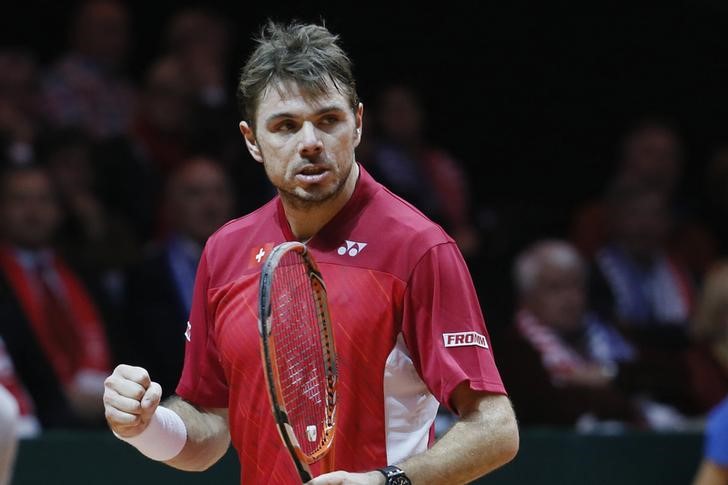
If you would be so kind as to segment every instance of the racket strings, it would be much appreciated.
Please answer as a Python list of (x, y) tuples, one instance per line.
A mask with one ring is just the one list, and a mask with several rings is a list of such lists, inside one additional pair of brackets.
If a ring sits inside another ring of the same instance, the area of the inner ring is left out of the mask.
[(336, 386), (337, 374), (335, 352), (333, 345), (333, 337), (329, 332), (331, 325), (329, 319), (328, 308), (326, 300), (326, 294), (321, 283), (317, 282), (314, 286), (314, 296), (317, 312), (319, 316), (319, 330), (321, 334), (320, 342), (323, 342), (325, 374), (326, 378), (327, 408), (327, 426), (333, 427), (334, 423), (334, 413), (336, 394)]
[(323, 359), (324, 351), (320, 338), (319, 309), (312, 295), (311, 282), (306, 266), (295, 252), (285, 255), (279, 264), (273, 282), (271, 312), (275, 334), (278, 373), (280, 381), (282, 396), (289, 420), (303, 452), (308, 455), (315, 453), (324, 443), (325, 433), (324, 425), (327, 421), (326, 402), (327, 382)]

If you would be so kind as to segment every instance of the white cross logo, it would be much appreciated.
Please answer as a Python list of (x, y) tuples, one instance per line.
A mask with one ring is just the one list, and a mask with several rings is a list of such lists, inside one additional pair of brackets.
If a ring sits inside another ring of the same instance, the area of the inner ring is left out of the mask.
[(264, 248), (261, 247), (259, 251), (256, 255), (255, 258), (258, 263), (260, 263), (263, 257), (266, 253), (264, 249)]

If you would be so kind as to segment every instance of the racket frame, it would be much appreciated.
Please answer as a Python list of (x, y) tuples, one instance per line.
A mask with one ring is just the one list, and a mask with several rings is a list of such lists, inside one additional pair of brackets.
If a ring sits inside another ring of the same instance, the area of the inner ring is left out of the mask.
[[(259, 332), (261, 339), (261, 350), (268, 390), (274, 418), (282, 439), (292, 458), (303, 483), (309, 482), (313, 478), (308, 465), (323, 458), (330, 451), (334, 436), (336, 417), (336, 392), (338, 377), (334, 341), (325, 285), (317, 265), (305, 244), (294, 241), (281, 243), (272, 249), (261, 270), (259, 293)], [(324, 367), (326, 372), (327, 387), (325, 391), (326, 407), (326, 420), (323, 426), (323, 445), (312, 456), (304, 453), (288, 417), (283, 397), (276, 361), (275, 334), (272, 324), (271, 294), (275, 270), (283, 257), (290, 251), (298, 252), (305, 264), (312, 289), (322, 343)]]

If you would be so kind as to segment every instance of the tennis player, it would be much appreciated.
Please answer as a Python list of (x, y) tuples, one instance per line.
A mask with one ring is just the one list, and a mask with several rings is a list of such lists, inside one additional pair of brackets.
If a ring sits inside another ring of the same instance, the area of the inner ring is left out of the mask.
[[(120, 365), (107, 380), (104, 399), (108, 423), (115, 434), (151, 458), (184, 470), (204, 470), (224, 456), (231, 438), (240, 460), (242, 484), (290, 484), (301, 481), (275, 426), (266, 392), (257, 325), (257, 294), (260, 268), (272, 246), (288, 240), (305, 241), (318, 263), (327, 286), (338, 356), (339, 378), (337, 422), (332, 455), (335, 472), (322, 474), (319, 463), (312, 464), (313, 484), (456, 484), (469, 482), (510, 461), (518, 450), (518, 432), (514, 413), (495, 364), (491, 345), (470, 275), (453, 239), (409, 204), (378, 184), (354, 158), (361, 136), (363, 108), (357, 97), (349, 59), (333, 34), (320, 25), (268, 23), (244, 67), (238, 89), (245, 120), (239, 126), (251, 155), (262, 165), (279, 195), (251, 214), (230, 222), (208, 239), (197, 273), (193, 304), (187, 330), (185, 363), (175, 396), (160, 405), (161, 388), (143, 368)], [(440, 402), (460, 416), (460, 420), (434, 444), (433, 423)]]

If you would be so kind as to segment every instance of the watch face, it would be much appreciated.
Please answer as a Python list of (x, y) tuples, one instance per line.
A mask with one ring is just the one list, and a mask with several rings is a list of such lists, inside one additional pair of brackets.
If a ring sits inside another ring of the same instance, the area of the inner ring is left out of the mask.
[(400, 476), (399, 477), (395, 477), (391, 479), (388, 483), (391, 485), (411, 485), (411, 481), (406, 477)]

